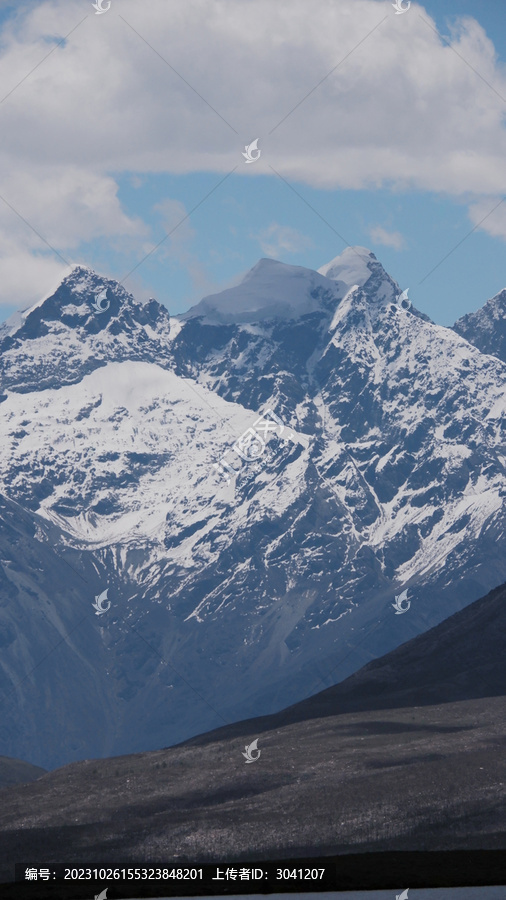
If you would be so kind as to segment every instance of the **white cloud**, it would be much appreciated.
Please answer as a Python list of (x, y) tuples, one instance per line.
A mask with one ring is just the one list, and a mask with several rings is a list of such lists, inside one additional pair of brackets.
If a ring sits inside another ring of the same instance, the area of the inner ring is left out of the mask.
[(404, 239), (401, 233), (396, 231), (390, 232), (378, 225), (370, 228), (369, 232), (371, 239), (375, 244), (394, 248), (394, 249), (399, 250), (404, 246)]
[[(35, 162), (17, 167), (3, 154), (0, 158), (0, 179), (2, 186), (0, 192), (5, 199), (18, 213), (17, 218), (7, 205), (0, 202), (0, 226), (12, 233), (28, 237), (28, 227), (19, 217), (26, 219), (33, 228), (65, 255), (65, 250), (78, 247), (81, 241), (117, 235), (138, 239), (149, 232), (146, 226), (139, 218), (135, 220), (125, 214), (117, 197), (117, 185), (112, 177), (70, 165), (52, 170), (45, 166), (38, 166)], [(5, 173), (10, 167), (9, 178)]]
[[(118, 248), (151, 247), (152, 230), (123, 210), (117, 194), (117, 179), (123, 172), (137, 180), (147, 173), (229, 172), (237, 165), (242, 176), (273, 175), (270, 165), (287, 179), (321, 188), (364, 189), (381, 187), (439, 192), (467, 198), (471, 214), (504, 193), (506, 184), (506, 133), (504, 117), (506, 76), (496, 59), (493, 43), (473, 18), (462, 18), (449, 38), (456, 53), (439, 38), (423, 6), (413, 3), (407, 14), (395, 17), (390, 0), (275, 0), (172, 0), (169, 15), (166, 0), (123, 0), (101, 17), (80, 0), (45, 0), (24, 7), (3, 27), (0, 63), (0, 126), (2, 133), (0, 192), (61, 254), (76, 253), (81, 245), (103, 235)], [(25, 277), (32, 283), (60, 264), (40, 256), (43, 246), (7, 208), (0, 208), (0, 243), (9, 237), (12, 257), (25, 259)], [(256, 136), (263, 155), (253, 166), (245, 166), (240, 151)], [(261, 238), (268, 248), (295, 246), (293, 235), (279, 231)], [(503, 219), (490, 217), (481, 227), (505, 237)], [(0, 259), (0, 282), (9, 281), (10, 261)], [(182, 232), (167, 245), (189, 248)], [(53, 44), (67, 34), (67, 40), (43, 61)], [(191, 258), (194, 280), (206, 277)]]
[(285, 254), (293, 254), (314, 246), (314, 242), (309, 238), (290, 226), (284, 226), (277, 223), (273, 223), (256, 235), (252, 235), (259, 243), (262, 251), (267, 257), (280, 258)]
[(492, 198), (488, 197), (470, 204), (469, 211), (469, 215), (473, 226), (479, 226), (485, 230), (492, 236), (506, 239), (506, 199), (500, 197)]
[(25, 250), (14, 241), (9, 242), (3, 234), (0, 239), (0, 283), (2, 287), (2, 298), (5, 304), (16, 309), (23, 309), (36, 302), (52, 287), (57, 285), (61, 279), (67, 275), (69, 270), (68, 266), (54, 255), (42, 256), (33, 251)]

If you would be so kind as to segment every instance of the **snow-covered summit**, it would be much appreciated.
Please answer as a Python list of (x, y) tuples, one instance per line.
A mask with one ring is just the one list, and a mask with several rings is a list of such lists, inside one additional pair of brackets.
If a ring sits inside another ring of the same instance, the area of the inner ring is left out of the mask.
[[(506, 365), (398, 300), (400, 288), (368, 250), (350, 247), (321, 272), (264, 259), (234, 288), (209, 298), (177, 322), (156, 301), (138, 302), (119, 284), (77, 265), (51, 296), (32, 309), (14, 333), (0, 336), (0, 674), (9, 689), (11, 730), (0, 734), (0, 753), (54, 767), (76, 759), (136, 752), (183, 740), (218, 725), (216, 710), (229, 721), (263, 715), (343, 678), (506, 580), (504, 472)], [(96, 620), (91, 600), (108, 587), (112, 614)], [(391, 606), (395, 595), (409, 589), (410, 613), (396, 617)], [(259, 415), (270, 409), (277, 418), (279, 434), (263, 432)], [(25, 679), (55, 645), (40, 679)], [(41, 735), (54, 734), (53, 746), (41, 747)], [(95, 302), (104, 289), (107, 308)], [(499, 324), (497, 300), (490, 319)], [(263, 455), (249, 459), (248, 446)], [(89, 612), (88, 624), (74, 627)]]
[(315, 271), (301, 266), (293, 266), (268, 258), (263, 258), (249, 271), (239, 285), (205, 297), (180, 318), (185, 319), (201, 317), (208, 321), (224, 324), (233, 323), (250, 323), (273, 318), (294, 319), (322, 308), (321, 297), (325, 294), (334, 296), (338, 299), (335, 286), (329, 279)]
[[(223, 324), (257, 322), (268, 319), (294, 319), (320, 310), (333, 300), (335, 305), (354, 287), (363, 287), (373, 275), (378, 283), (391, 281), (373, 253), (366, 248), (358, 246), (349, 248), (317, 271), (300, 266), (289, 265), (269, 258), (263, 258), (250, 270), (238, 285), (215, 294), (208, 295), (180, 318), (184, 320), (201, 316), (205, 321)], [(390, 297), (392, 293), (390, 286), (384, 295)]]
[(363, 286), (370, 278), (375, 268), (382, 268), (375, 255), (368, 249), (360, 246), (348, 247), (339, 255), (318, 269), (319, 273), (334, 281), (342, 281), (350, 287), (354, 285)]

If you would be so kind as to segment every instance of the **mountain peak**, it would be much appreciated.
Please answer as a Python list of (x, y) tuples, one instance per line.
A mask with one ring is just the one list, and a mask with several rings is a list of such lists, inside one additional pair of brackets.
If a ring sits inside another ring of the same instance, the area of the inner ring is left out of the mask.
[(290, 265), (270, 258), (261, 258), (237, 286), (222, 291), (205, 297), (180, 318), (185, 319), (201, 317), (210, 322), (222, 324), (243, 323), (251, 323), (273, 318), (294, 319), (312, 312), (319, 311), (322, 307), (321, 294), (333, 295), (338, 299), (336, 287), (329, 279), (314, 270), (301, 266)]
[(121, 292), (122, 300), (129, 298), (133, 301), (133, 297), (126, 292), (120, 283), (115, 280), (99, 274), (91, 268), (82, 264), (78, 264), (73, 266), (70, 272), (63, 278), (54, 294), (63, 297), (69, 291), (73, 294), (91, 295), (92, 300), (98, 291), (103, 290), (108, 288), (117, 293)]
[(334, 281), (341, 281), (350, 286), (355, 285), (362, 286), (369, 280), (376, 266), (382, 268), (375, 255), (365, 247), (357, 246), (349, 246), (342, 253), (318, 269), (319, 273)]
[[(21, 392), (34, 389), (42, 390), (76, 382), (92, 371), (109, 363), (126, 360), (146, 361), (163, 352), (170, 335), (170, 317), (168, 311), (155, 300), (140, 303), (117, 281), (99, 274), (85, 265), (74, 265), (53, 291), (27, 309), (11, 317), (0, 330), (1, 375), (4, 388), (11, 387)], [(33, 364), (34, 356), (41, 363), (35, 371)]]
[[(431, 324), (399, 302), (400, 289), (366, 248), (348, 248), (327, 270), (331, 275), (269, 259), (259, 260), (238, 286), (203, 300), (186, 322), (174, 321), (157, 302), (139, 303), (118, 283), (77, 265), (53, 295), (32, 311), (15, 334), (0, 337), (0, 493), (1, 588), (9, 603), (0, 607), (1, 672), (11, 691), (12, 726), (0, 736), (0, 753), (21, 758), (29, 747), (31, 762), (50, 767), (82, 756), (119, 755), (182, 740), (217, 723), (217, 708), (201, 703), (201, 697), (219, 697), (225, 719), (265, 714), (343, 678), (506, 580), (504, 478), (502, 416), (506, 395), (506, 365), (476, 349), (450, 329)], [(95, 617), (91, 600), (110, 587), (111, 614), (59, 646), (57, 659), (16, 703), (19, 686), (74, 618)], [(142, 624), (143, 635), (178, 672), (192, 667), (192, 686), (179, 678), (170, 684), (161, 662), (137, 654), (129, 629), (115, 627), (116, 616)], [(410, 612), (395, 616), (392, 600), (409, 589)], [(110, 715), (121, 698), (121, 716)], [(244, 321), (258, 325), (215, 325)]]

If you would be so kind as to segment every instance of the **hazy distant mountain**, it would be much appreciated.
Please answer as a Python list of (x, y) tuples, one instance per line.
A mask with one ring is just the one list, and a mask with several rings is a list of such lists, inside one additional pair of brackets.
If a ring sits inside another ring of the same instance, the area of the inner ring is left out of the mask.
[(484, 306), (476, 312), (468, 314), (460, 318), (453, 326), (455, 330), (483, 352), (493, 355), (506, 362), (506, 288), (486, 302)]
[(0, 789), (19, 784), (33, 782), (47, 772), (44, 768), (37, 767), (23, 761), (2, 756), (0, 759)]
[(449, 703), (481, 698), (506, 696), (506, 587), (504, 584), (423, 634), (416, 637), (377, 660), (373, 661), (342, 682), (285, 710), (281, 715), (285, 723), (338, 713)]
[[(387, 851), (473, 849), (506, 849), (506, 783), (504, 761), (506, 730), (506, 687), (504, 662), (506, 645), (506, 585), (361, 670), (346, 681), (280, 713), (235, 724), (195, 738), (176, 747), (132, 756), (72, 763), (32, 783), (4, 791), (0, 811), (0, 845), (3, 862), (0, 878), (13, 878), (7, 862), (16, 855), (36, 865), (61, 860), (62, 855), (81, 864), (188, 859), (194, 862)], [(255, 739), (261, 756), (253, 763), (245, 763), (244, 750)]]
[[(451, 329), (438, 326), (400, 298), (400, 289), (369, 250), (351, 247), (318, 271), (262, 259), (238, 286), (204, 299), (184, 316), (174, 319), (154, 300), (141, 305), (117, 283), (77, 266), (54, 293), (0, 329), (0, 491), (7, 497), (0, 511), (0, 689), (0, 752), (49, 768), (72, 760), (154, 749), (232, 721), (281, 709), (345, 678), (363, 665), (436, 624), (506, 579), (504, 417), (506, 390), (506, 363), (480, 351)], [(397, 615), (391, 605), (402, 589), (408, 589), (409, 612)], [(258, 431), (257, 415), (270, 407), (275, 432)], [(108, 612), (98, 615), (92, 603), (107, 590)], [(258, 459), (243, 459), (252, 445)]]

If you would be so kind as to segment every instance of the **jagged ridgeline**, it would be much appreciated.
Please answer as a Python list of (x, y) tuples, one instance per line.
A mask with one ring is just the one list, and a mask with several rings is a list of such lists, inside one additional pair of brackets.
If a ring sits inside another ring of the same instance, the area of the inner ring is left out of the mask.
[[(506, 580), (504, 423), (506, 371), (500, 334), (482, 324), (504, 316), (503, 292), (457, 330), (437, 326), (410, 304), (405, 287), (395, 283), (371, 252), (356, 246), (317, 271), (261, 259), (238, 286), (206, 298), (184, 316), (172, 317), (155, 299), (141, 304), (117, 282), (76, 266), (52, 294), (1, 328), (0, 674), (2, 694), (0, 753), (48, 768), (79, 759), (162, 748), (228, 722), (275, 712), (344, 679), (366, 663), (435, 625)], [(392, 606), (404, 594), (399, 613)]]

